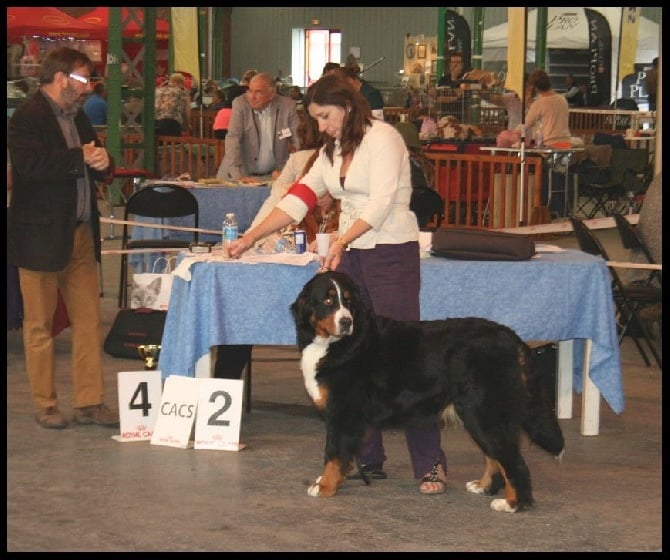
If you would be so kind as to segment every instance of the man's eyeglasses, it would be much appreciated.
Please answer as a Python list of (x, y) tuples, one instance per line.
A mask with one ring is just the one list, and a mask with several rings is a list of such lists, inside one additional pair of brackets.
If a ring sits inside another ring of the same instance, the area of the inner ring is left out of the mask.
[(82, 76), (75, 73), (71, 73), (67, 76), (81, 83), (86, 85), (90, 83), (90, 78), (88, 77)]

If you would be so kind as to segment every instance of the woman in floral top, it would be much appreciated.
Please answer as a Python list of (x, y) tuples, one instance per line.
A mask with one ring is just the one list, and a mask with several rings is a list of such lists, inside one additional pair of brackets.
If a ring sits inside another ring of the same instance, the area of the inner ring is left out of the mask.
[(180, 73), (175, 73), (171, 75), (167, 84), (156, 88), (155, 103), (155, 135), (181, 136), (183, 132), (190, 133), (190, 115), (191, 101), (189, 92), (185, 88), (185, 77)]

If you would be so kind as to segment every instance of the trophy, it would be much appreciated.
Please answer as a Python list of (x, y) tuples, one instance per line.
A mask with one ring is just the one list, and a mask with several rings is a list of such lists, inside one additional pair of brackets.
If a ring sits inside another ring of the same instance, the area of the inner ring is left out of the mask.
[(150, 344), (144, 345), (138, 345), (137, 350), (140, 357), (144, 359), (145, 363), (145, 370), (152, 370), (156, 369), (158, 356), (161, 349), (161, 345)]

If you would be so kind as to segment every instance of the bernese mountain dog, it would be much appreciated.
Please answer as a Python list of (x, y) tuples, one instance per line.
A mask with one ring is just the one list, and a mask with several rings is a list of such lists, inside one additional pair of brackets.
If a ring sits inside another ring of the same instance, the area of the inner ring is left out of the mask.
[(376, 315), (364, 306), (357, 286), (348, 275), (334, 270), (316, 274), (307, 282), (290, 308), (296, 326), (298, 347), (301, 353), (301, 367), (307, 392), (324, 415), (326, 426), (324, 471), (308, 489), (308, 495), (322, 497), (333, 496), (354, 467), (355, 458), (361, 449), (368, 426), (400, 428), (429, 425), (449, 407), (454, 411), (485, 456), (486, 466), (482, 478), (466, 483), (467, 491), (493, 496), (504, 486), (504, 499), (493, 499), (492, 510), (514, 512), (528, 508), (533, 502), (529, 470), (520, 452), (520, 437), (523, 429), (534, 443), (560, 459), (564, 446), (563, 435), (537, 370), (531, 350), (511, 328), (486, 319), (473, 317), (428, 321), (400, 321)]

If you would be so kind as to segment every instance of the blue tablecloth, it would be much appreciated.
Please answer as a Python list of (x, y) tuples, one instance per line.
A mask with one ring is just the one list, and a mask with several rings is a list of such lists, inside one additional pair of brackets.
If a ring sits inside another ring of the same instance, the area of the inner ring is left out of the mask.
[[(451, 317), (476, 316), (489, 318), (511, 327), (525, 340), (575, 340), (574, 390), (581, 392), (583, 339), (592, 339), (590, 377), (614, 412), (620, 413), (625, 406), (609, 271), (603, 259), (575, 250), (558, 254), (543, 254), (531, 260), (519, 262), (461, 261), (431, 257), (421, 261), (421, 318), (427, 320)], [(317, 263), (305, 267), (273, 264), (244, 264), (233, 261), (217, 263), (195, 263), (191, 269), (192, 280), (188, 282), (178, 277), (174, 280), (158, 364), (164, 378), (171, 374), (195, 376), (195, 362), (209, 352), (211, 347), (221, 344), (295, 345), (295, 329), (289, 309), (305, 282), (316, 273)]]
[[(190, 189), (198, 201), (199, 213), (199, 228), (221, 231), (222, 223), (227, 212), (234, 212), (237, 216), (239, 231), (243, 232), (248, 229), (260, 208), (270, 193), (270, 186), (238, 186), (236, 187), (195, 187)], [(146, 239), (167, 237), (180, 239), (192, 237), (191, 235), (167, 230), (138, 227), (133, 229), (131, 239)], [(136, 267), (137, 272), (152, 270), (152, 264), (157, 255), (153, 254), (129, 255), (129, 264)], [(161, 220), (144, 218), (140, 221), (159, 223), (170, 225), (192, 227), (192, 218), (185, 217)], [(216, 234), (199, 234), (199, 240), (217, 243), (221, 241), (221, 233)]]
[[(246, 231), (250, 226), (258, 211), (270, 193), (270, 186), (238, 186), (236, 187), (217, 187), (195, 188), (191, 189), (198, 201), (199, 211), (199, 228), (206, 229), (221, 230), (223, 220), (227, 212), (235, 212), (240, 233)], [(221, 233), (214, 235), (201, 234), (201, 240), (206, 241), (221, 242)], [(169, 223), (176, 225), (184, 225), (188, 223), (186, 218), (177, 218)]]

